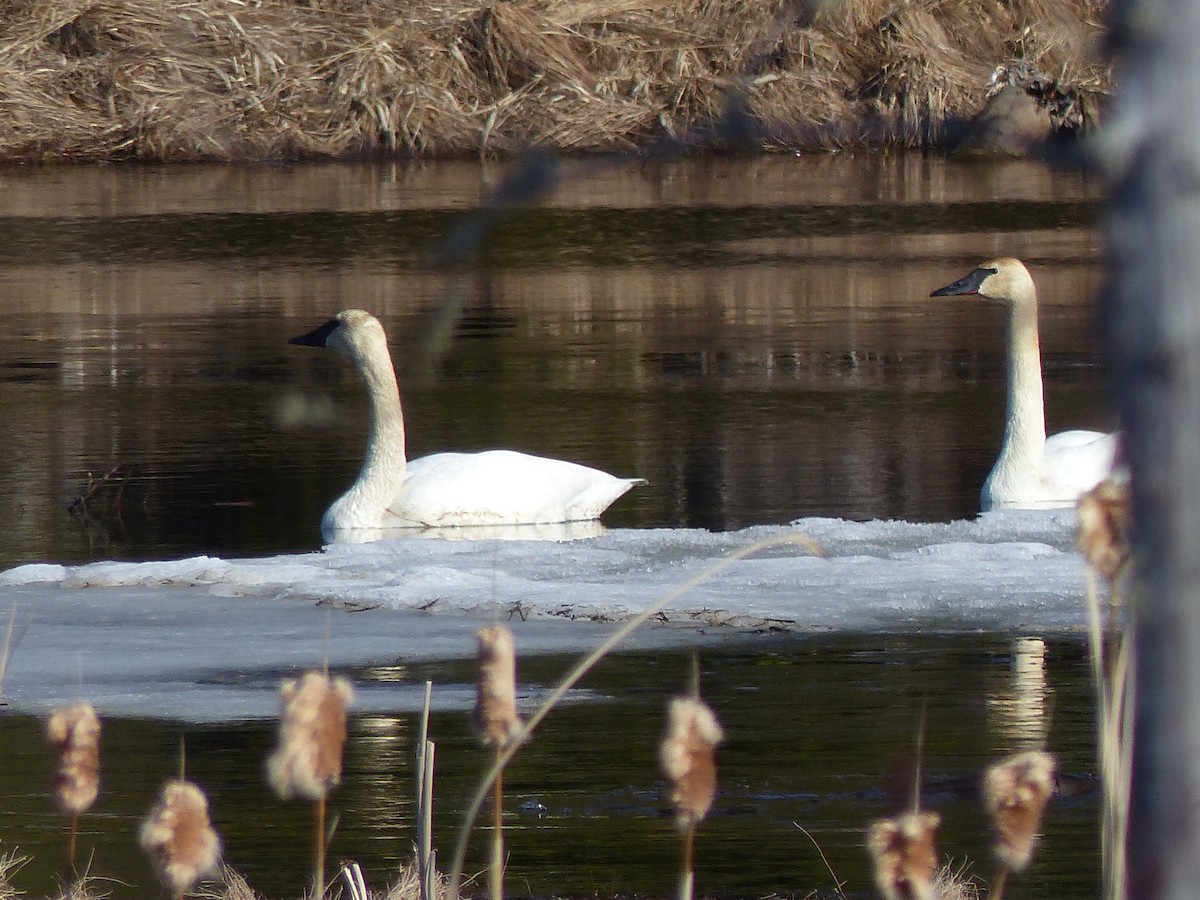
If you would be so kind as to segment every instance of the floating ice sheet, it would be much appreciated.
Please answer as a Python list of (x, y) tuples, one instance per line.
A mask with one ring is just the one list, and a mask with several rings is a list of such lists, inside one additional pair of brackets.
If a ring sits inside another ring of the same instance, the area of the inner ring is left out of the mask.
[[(84, 694), (109, 713), (211, 720), (274, 715), (279, 677), (328, 662), (335, 668), (472, 656), (475, 629), (498, 618), (513, 625), (521, 654), (585, 651), (627, 619), (740, 548), (762, 539), (801, 534), (823, 548), (821, 558), (796, 542), (766, 547), (669, 602), (655, 621), (637, 632), (632, 645), (641, 647), (753, 639), (765, 631), (825, 632), (998, 631), (1049, 633), (1081, 630), (1085, 622), (1083, 561), (1074, 549), (1074, 512), (1060, 510), (994, 512), (972, 521), (932, 524), (808, 519), (794, 525), (716, 534), (698, 530), (616, 530), (583, 540), (444, 540), (413, 537), (330, 545), (322, 552), (255, 559), (194, 558), (137, 563), (101, 562), (77, 566), (25, 565), (0, 573), (0, 612), (17, 606), (18, 642), (4, 688), (11, 706), (38, 711)], [(418, 690), (367, 691), (358, 708), (410, 708), (420, 702)]]

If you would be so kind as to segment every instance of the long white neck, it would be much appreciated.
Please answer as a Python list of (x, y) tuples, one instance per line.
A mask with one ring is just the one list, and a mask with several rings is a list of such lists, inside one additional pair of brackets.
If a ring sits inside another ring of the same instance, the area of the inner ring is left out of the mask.
[(406, 465), (405, 436), (403, 417), (397, 381), (391, 361), (385, 350), (383, 354), (373, 354), (360, 362), (360, 368), (367, 384), (370, 412), (367, 449), (359, 482), (369, 479), (384, 479), (398, 487), (404, 478)]
[(1038, 310), (1036, 296), (1030, 286), (1028, 296), (1015, 298), (1011, 303), (1008, 327), (1008, 387), (1006, 427), (1000, 461), (1008, 457), (1013, 465), (1038, 466), (1044, 451), (1046, 438), (1042, 376), (1038, 330)]
[(323, 522), (325, 528), (350, 527), (379, 527), (383, 515), (397, 495), (406, 475), (405, 437), (403, 417), (397, 382), (386, 342), (355, 349), (350, 356), (366, 381), (369, 403), (369, 419), (366, 451), (363, 465), (356, 480), (349, 490), (330, 507)]

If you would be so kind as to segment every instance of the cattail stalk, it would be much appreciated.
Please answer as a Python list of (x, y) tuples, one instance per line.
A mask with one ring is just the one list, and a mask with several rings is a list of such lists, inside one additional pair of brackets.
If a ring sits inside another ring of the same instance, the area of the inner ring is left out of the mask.
[(936, 847), (936, 833), (942, 819), (938, 813), (920, 810), (923, 754), (926, 710), (923, 702), (916, 738), (915, 766), (911, 810), (895, 817), (877, 820), (868, 828), (867, 849), (872, 860), (874, 880), (879, 891), (886, 900), (934, 900), (937, 894), (938, 857)]
[[(501, 626), (480, 628), (477, 634), (477, 652), (478, 674), (476, 703), (473, 713), (473, 724), (483, 744), (493, 750), (497, 761), (505, 748), (522, 727), (516, 709), (516, 662), (513, 636), (510, 630)], [(489, 879), (489, 892), (492, 900), (502, 900), (504, 863), (503, 810), (503, 774), (502, 770), (493, 784), (493, 822)]]
[(1056, 784), (1056, 762), (1052, 755), (1043, 751), (1026, 751), (1011, 756), (991, 766), (984, 775), (983, 786), (984, 803), (996, 833), (996, 840), (993, 849), (1000, 867), (989, 895), (992, 900), (1001, 900), (1008, 873), (1024, 871), (1032, 860), (1043, 812)]
[(420, 721), (415, 765), (417, 838), (417, 859), (419, 878), (420, 900), (434, 900), (434, 881), (436, 869), (432, 835), (433, 801), (433, 783), (435, 744), (428, 739), (432, 689), (432, 682), (427, 680), (425, 684), (424, 699)]
[(342, 771), (342, 755), (347, 733), (346, 707), (353, 700), (353, 688), (347, 679), (318, 672), (307, 672), (299, 679), (285, 680), (281, 686), (281, 711), (278, 745), (267, 764), (269, 782), (281, 799), (304, 798), (314, 802), (314, 896), (319, 899), (325, 893), (326, 801), (329, 790), (340, 782)]
[(935, 884), (939, 867), (936, 846), (936, 833), (940, 823), (940, 814), (930, 811), (913, 810), (895, 817), (874, 821), (868, 831), (867, 847), (872, 860), (875, 883), (881, 895), (887, 900), (932, 900), (935, 896)]
[(69, 817), (67, 852), (68, 865), (73, 871), (76, 848), (79, 816), (92, 806), (98, 794), (99, 781), (101, 724), (94, 708), (85, 701), (52, 712), (46, 730), (47, 739), (59, 754), (58, 765), (54, 777), (54, 794), (57, 804)]
[(768, 547), (798, 544), (817, 556), (823, 556), (820, 547), (804, 535), (793, 532), (762, 539), (741, 547), (672, 588), (614, 630), (601, 643), (575, 663), (546, 696), (498, 757), (493, 766), (481, 780), (466, 809), (449, 868), (446, 893), (450, 900), (458, 900), (465, 858), (472, 827), (486, 800), (494, 778), (525, 741), (582, 677), (636, 629), (693, 589), (715, 577), (751, 554)]
[(220, 841), (210, 822), (205, 794), (195, 785), (182, 779), (174, 779), (164, 784), (159, 801), (140, 829), (140, 843), (151, 858), (162, 884), (180, 900), (202, 876), (218, 873), (221, 850)]
[(1077, 545), (1090, 564), (1106, 579), (1111, 582), (1118, 578), (1125, 568), (1129, 558), (1129, 533), (1131, 518), (1129, 485), (1109, 478), (1081, 496), (1077, 503), (1078, 530)]
[(696, 696), (673, 697), (668, 706), (667, 724), (659, 754), (661, 768), (669, 783), (669, 798), (675, 810), (676, 822), (683, 835), (678, 900), (691, 900), (694, 882), (694, 844), (696, 830), (709, 811), (715, 797), (716, 783), (715, 747), (724, 739), (723, 731), (712, 710)]
[(1130, 489), (1128, 484), (1108, 478), (1080, 497), (1077, 503), (1077, 545), (1087, 561), (1091, 570), (1097, 573), (1108, 583), (1109, 593), (1108, 619), (1106, 637), (1109, 644), (1114, 643), (1118, 636), (1118, 618), (1121, 596), (1117, 587), (1130, 559), (1130, 528), (1132, 519)]
[[(1120, 582), (1130, 560), (1130, 486), (1109, 478), (1081, 496), (1077, 504), (1078, 528), (1077, 544), (1088, 563), (1087, 578), (1087, 603), (1093, 687), (1097, 705), (1097, 739), (1103, 786), (1103, 806), (1101, 844), (1105, 898), (1125, 896), (1128, 828), (1132, 773), (1132, 663), (1133, 643), (1129, 635), (1120, 632), (1118, 617), (1121, 601)], [(1099, 582), (1100, 578), (1108, 584), (1107, 626), (1102, 621)]]

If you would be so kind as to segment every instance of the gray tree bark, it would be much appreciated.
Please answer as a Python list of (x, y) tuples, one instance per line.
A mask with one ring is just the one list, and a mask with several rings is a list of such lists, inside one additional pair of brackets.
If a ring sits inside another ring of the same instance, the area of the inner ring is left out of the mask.
[(1193, 0), (1112, 0), (1113, 46), (1121, 62), (1118, 102), (1098, 149), (1114, 181), (1107, 227), (1112, 272), (1105, 307), (1105, 329), (1132, 477), (1134, 548), (1142, 589), (1135, 596), (1136, 714), (1129, 850), (1129, 896), (1138, 900), (1192, 900), (1200, 895), (1200, 3)]

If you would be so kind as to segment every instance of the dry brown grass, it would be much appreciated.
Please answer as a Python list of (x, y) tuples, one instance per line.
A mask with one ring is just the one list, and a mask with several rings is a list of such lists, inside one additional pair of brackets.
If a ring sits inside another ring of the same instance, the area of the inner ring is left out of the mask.
[(21, 854), (15, 850), (0, 852), (0, 900), (14, 900), (23, 896), (23, 892), (15, 887), (12, 882), (12, 876), (29, 863), (31, 858)]
[(171, 160), (333, 157), (381, 154), (443, 156), (510, 152), (536, 143), (574, 152), (642, 147), (678, 137), (699, 148), (732, 141), (768, 148), (929, 143), (939, 140), (943, 122), (979, 109), (995, 68), (1017, 62), (1070, 95), (1094, 97), (1107, 89), (1109, 72), (1094, 61), (1102, 1), (1094, 0), (1024, 0), (982, 6), (972, 0), (920, 0), (900, 5), (883, 0), (671, 0), (654, 4), (629, 0), (526, 0), (411, 4), (388, 0), (261, 0), (0, 0), (0, 161), (110, 159)]

